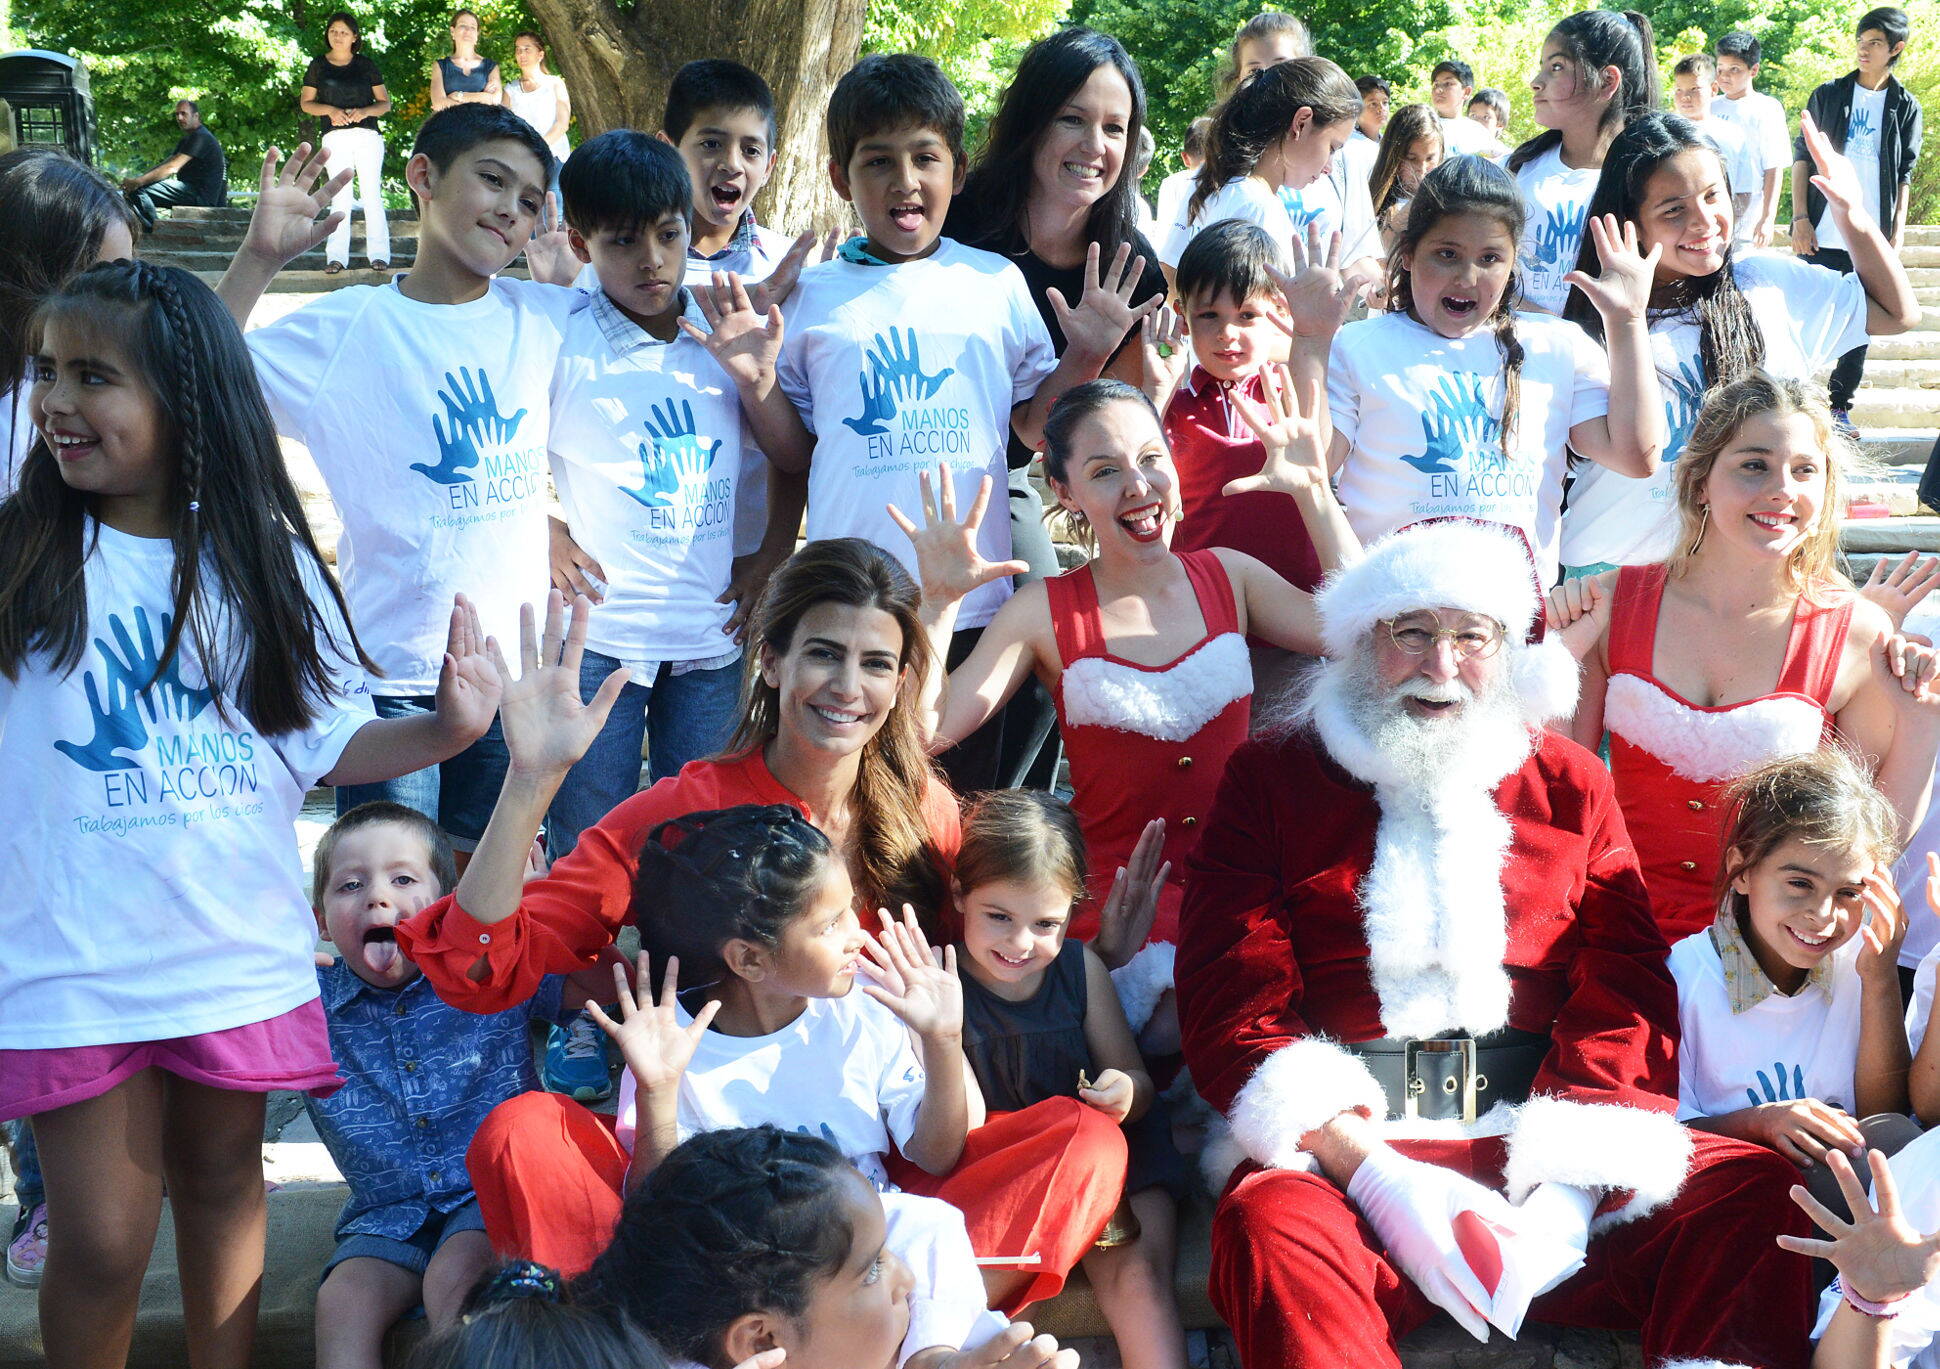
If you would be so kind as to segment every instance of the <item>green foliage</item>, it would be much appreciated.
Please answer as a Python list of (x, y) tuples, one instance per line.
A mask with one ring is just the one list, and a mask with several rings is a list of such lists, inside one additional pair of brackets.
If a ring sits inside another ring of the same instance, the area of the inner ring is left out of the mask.
[(984, 126), (1008, 83), (1019, 56), (1029, 44), (1055, 28), (1065, 17), (1072, 0), (905, 0), (871, 0), (865, 22), (863, 52), (915, 52), (934, 58), (964, 95), (968, 117), (967, 144), (974, 150)]
[[(179, 0), (21, 0), (12, 7), (12, 37), (17, 43), (77, 54), (89, 65), (97, 116), (97, 162), (114, 176), (142, 171), (167, 155), (180, 135), (168, 115), (175, 99), (194, 98), (228, 154), (233, 188), (251, 186), (264, 148), (273, 143), (287, 150), (301, 137), (314, 137), (315, 120), (299, 113), (296, 104), (301, 77), (310, 58), (323, 50), (322, 27), (328, 14), (341, 7), (359, 17), (366, 51), (382, 70), (395, 109), (386, 120), (387, 176), (401, 193), (401, 173), (410, 138), (429, 111), (429, 68), (437, 57), (449, 53), (450, 0), (389, 0), (382, 4), (328, 0), (231, 0), (220, 6), (183, 3)], [(512, 72), (512, 35), (521, 28), (538, 27), (521, 0), (471, 0), (483, 24), (482, 52)]]

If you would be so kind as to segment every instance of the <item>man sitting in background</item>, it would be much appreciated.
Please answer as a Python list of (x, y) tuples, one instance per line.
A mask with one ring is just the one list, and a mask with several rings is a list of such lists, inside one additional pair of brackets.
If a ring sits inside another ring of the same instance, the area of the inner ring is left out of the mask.
[(202, 122), (197, 102), (187, 99), (176, 102), (174, 117), (183, 134), (168, 157), (142, 175), (124, 179), (121, 187), (147, 230), (153, 231), (159, 209), (175, 206), (224, 206), (228, 200), (225, 154), (213, 134)]

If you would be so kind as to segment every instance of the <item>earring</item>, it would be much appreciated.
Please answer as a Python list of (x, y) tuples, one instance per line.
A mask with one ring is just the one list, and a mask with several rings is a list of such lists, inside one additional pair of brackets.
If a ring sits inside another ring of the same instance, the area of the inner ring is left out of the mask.
[(1708, 504), (1701, 506), (1701, 516), (1700, 527), (1687, 555), (1693, 555), (1700, 549), (1708, 528), (1709, 509)]

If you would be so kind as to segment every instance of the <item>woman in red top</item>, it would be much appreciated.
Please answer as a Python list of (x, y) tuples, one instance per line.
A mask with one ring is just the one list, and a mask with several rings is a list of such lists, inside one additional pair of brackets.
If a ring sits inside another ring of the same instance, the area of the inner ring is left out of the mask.
[(1642, 864), (1659, 924), (1670, 942), (1707, 927), (1717, 915), (1722, 787), (1763, 764), (1840, 739), (1876, 765), (1876, 781), (1912, 831), (1924, 809), (1940, 728), (1940, 713), (1915, 693), (1930, 654), (1904, 645), (1885, 609), (1858, 594), (1836, 566), (1842, 496), (1841, 455), (1825, 405), (1797, 383), (1755, 374), (1712, 391), (1677, 464), (1680, 551), (1664, 564), (1623, 569), (1558, 589), (1559, 619), (1587, 610), (1563, 635), (1583, 663), (1583, 689), (1571, 730), (1579, 742), (1595, 748), (1607, 728), (1617, 796)]
[[(1120, 381), (1096, 380), (1062, 397), (1046, 426), (1046, 466), (1053, 492), (1096, 554), (1088, 564), (1053, 580), (1025, 585), (1000, 611), (969, 658), (948, 676), (931, 711), (933, 744), (941, 749), (970, 734), (1034, 674), (1056, 699), (1093, 876), (1092, 901), (1072, 922), (1071, 934), (1085, 940), (1101, 931), (1097, 908), (1149, 822), (1164, 822), (1164, 856), (1180, 873), (1230, 754), (1247, 736), (1252, 677), (1244, 635), (1312, 654), (1321, 650), (1312, 600), (1253, 557), (1223, 547), (1179, 555), (1169, 547), (1178, 512), (1178, 477), (1150, 398)], [(1321, 396), (1309, 391), (1294, 405), (1284, 380), (1267, 387), (1268, 406), (1254, 415), (1268, 456), (1265, 470), (1246, 484), (1292, 494), (1329, 566), (1358, 546), (1330, 494), (1322, 460), (1327, 435)], [(925, 590), (922, 612), (934, 642), (948, 640), (958, 600), (987, 572), (972, 542), (981, 506), (960, 526), (948, 497), (939, 513), (924, 482), (925, 528), (896, 515), (916, 545)], [(1147, 939), (1147, 930), (1107, 925), (1095, 946), (1109, 966), (1123, 966)], [(1180, 888), (1175, 878), (1163, 893), (1149, 939), (1175, 941)]]

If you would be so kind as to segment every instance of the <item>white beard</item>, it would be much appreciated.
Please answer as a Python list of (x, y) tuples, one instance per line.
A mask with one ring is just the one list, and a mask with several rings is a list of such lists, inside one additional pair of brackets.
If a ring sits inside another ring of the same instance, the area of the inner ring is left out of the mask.
[[(1456, 683), (1438, 687), (1416, 680), (1392, 690), (1375, 679), (1368, 654), (1322, 665), (1295, 716), (1314, 727), (1328, 755), (1352, 775), (1373, 786), (1380, 811), (1373, 862), (1359, 888), (1373, 985), (1381, 1004), (1383, 1027), (1392, 1036), (1424, 1037), (1462, 1029), (1480, 1036), (1506, 1025), (1510, 983), (1502, 965), (1507, 933), (1500, 872), (1512, 838), (1511, 824), (1492, 799), (1493, 788), (1527, 760), (1536, 742), (1505, 670), (1479, 695)], [(1462, 700), (1447, 716), (1420, 717), (1402, 706), (1408, 696)]]

